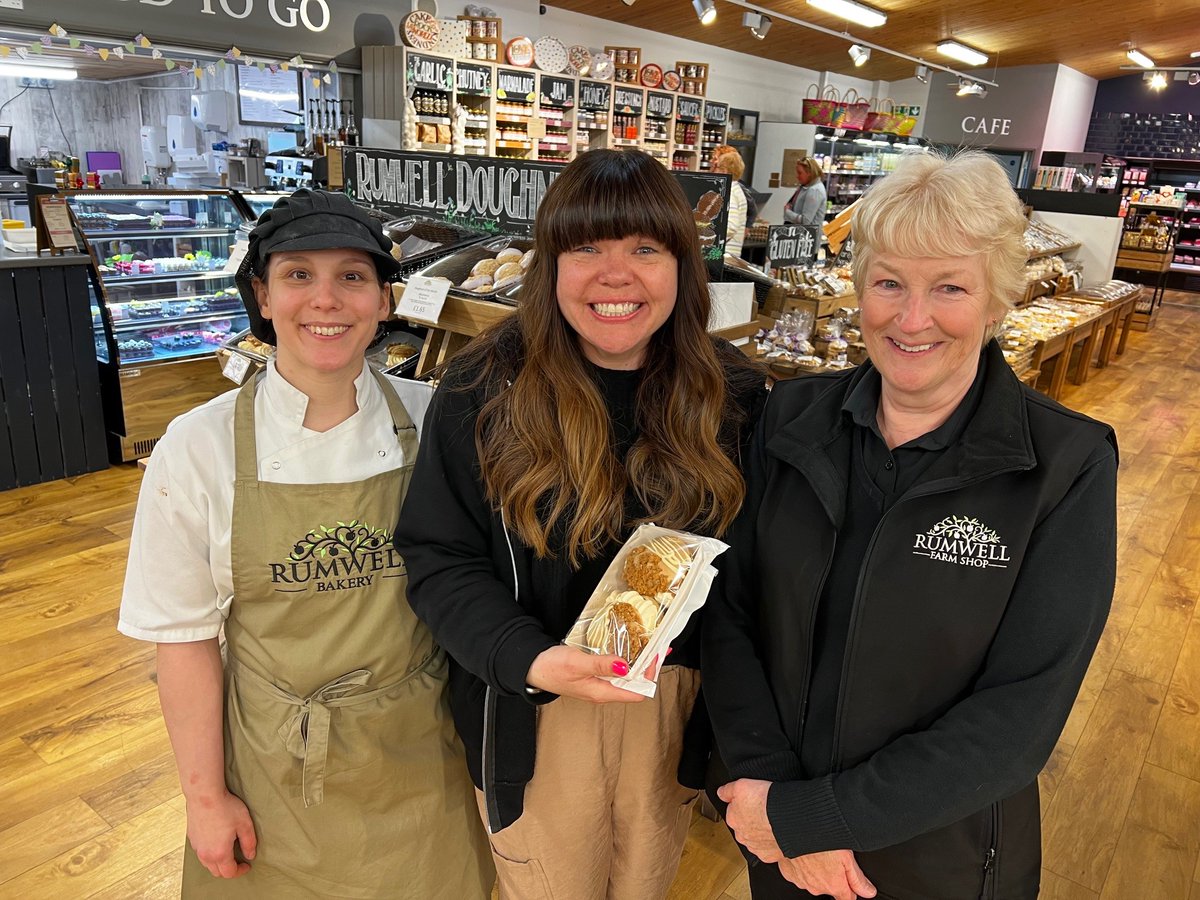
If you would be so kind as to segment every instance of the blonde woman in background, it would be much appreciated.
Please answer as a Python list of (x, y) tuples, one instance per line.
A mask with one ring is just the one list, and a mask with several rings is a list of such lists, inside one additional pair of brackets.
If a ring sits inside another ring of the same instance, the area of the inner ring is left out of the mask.
[(819, 162), (812, 157), (803, 157), (796, 162), (796, 175), (799, 186), (787, 203), (784, 212), (784, 223), (803, 225), (808, 228), (814, 239), (813, 249), (814, 259), (820, 248), (822, 232), (828, 203), (823, 171)]
[(738, 150), (732, 146), (722, 145), (713, 150), (710, 166), (712, 172), (729, 175), (732, 180), (730, 192), (725, 253), (735, 257), (740, 256), (745, 238), (745, 231), (748, 224), (748, 204), (745, 189), (740, 182), (745, 170), (745, 165)]

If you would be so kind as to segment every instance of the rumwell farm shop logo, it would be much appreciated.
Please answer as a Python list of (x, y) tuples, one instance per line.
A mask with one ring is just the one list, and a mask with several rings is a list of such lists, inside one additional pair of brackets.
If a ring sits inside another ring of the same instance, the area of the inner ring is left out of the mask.
[(1006, 568), (1010, 560), (1008, 549), (996, 532), (975, 519), (962, 516), (947, 516), (923, 534), (916, 534), (913, 550), (914, 555), (924, 556), (936, 561), (978, 568)]
[(319, 526), (297, 541), (285, 562), (270, 563), (271, 578), (277, 592), (299, 592), (315, 588), (316, 592), (334, 591), (370, 587), (377, 578), (399, 577), (406, 574), (403, 559), (391, 545), (392, 535), (388, 530), (371, 527), (355, 520), (348, 523), (337, 522), (335, 526)]

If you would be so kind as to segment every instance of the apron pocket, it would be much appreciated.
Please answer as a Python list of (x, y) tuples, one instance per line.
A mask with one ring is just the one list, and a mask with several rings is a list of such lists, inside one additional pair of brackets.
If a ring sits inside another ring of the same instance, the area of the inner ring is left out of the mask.
[(554, 900), (540, 861), (536, 859), (524, 861), (511, 860), (499, 854), (493, 844), (492, 855), (496, 867), (500, 891), (500, 900)]

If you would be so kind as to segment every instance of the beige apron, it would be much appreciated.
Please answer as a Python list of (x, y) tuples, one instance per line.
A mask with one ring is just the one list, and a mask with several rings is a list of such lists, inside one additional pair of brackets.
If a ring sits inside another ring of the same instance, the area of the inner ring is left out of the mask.
[(417, 448), (416, 430), (390, 384), (376, 375), (389, 405), (405, 465), (354, 484), (293, 485), (258, 482), (254, 424), (254, 378), (240, 391), (235, 408), (236, 477), (232, 522), (233, 603), (226, 624), (225, 750), (227, 788), (247, 804), (257, 831), (258, 848), (249, 873), (235, 879), (214, 879), (187, 846), (182, 896), (186, 898), (412, 898), (416, 900), (472, 900), (489, 897), (493, 873), (463, 755), (445, 700), (446, 658), (407, 604), (405, 565), (391, 545), (391, 531), (408, 485)]

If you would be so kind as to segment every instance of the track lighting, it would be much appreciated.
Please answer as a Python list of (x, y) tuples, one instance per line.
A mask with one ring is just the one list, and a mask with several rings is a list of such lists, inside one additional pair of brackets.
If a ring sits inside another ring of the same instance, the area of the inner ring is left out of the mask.
[(854, 63), (855, 67), (861, 67), (869, 60), (871, 53), (870, 48), (856, 44), (852, 44), (848, 50), (850, 56)]
[(937, 45), (938, 51), (944, 55), (953, 58), (970, 65), (981, 66), (986, 64), (989, 58), (986, 54), (954, 40), (944, 40)]
[(1167, 87), (1167, 78), (1160, 72), (1155, 72), (1151, 78), (1150, 83), (1150, 88), (1159, 92)]
[(1132, 47), (1127, 50), (1127, 57), (1134, 63), (1144, 68), (1151, 69), (1155, 67), (1155, 62), (1149, 57), (1135, 47)]
[(772, 19), (767, 15), (751, 11), (743, 14), (743, 20), (742, 24), (747, 27), (755, 38), (761, 40), (765, 38), (772, 25)]
[(927, 65), (922, 64), (918, 64), (915, 73), (915, 77), (917, 81), (923, 84), (927, 84), (929, 80), (930, 71)]
[(960, 78), (958, 89), (956, 93), (957, 96), (976, 96), (982, 98), (987, 96), (987, 91), (983, 85), (966, 78)]
[(853, 0), (807, 0), (808, 4), (816, 8), (850, 22), (867, 27), (877, 27), (886, 23), (887, 17), (885, 13)]
[(701, 24), (706, 26), (711, 24), (716, 18), (717, 13), (715, 5), (715, 0), (692, 0), (692, 5)]
[(1193, 85), (1200, 84), (1200, 72), (1192, 72), (1188, 74), (1187, 81), (1189, 85)]

